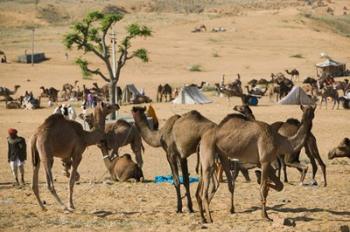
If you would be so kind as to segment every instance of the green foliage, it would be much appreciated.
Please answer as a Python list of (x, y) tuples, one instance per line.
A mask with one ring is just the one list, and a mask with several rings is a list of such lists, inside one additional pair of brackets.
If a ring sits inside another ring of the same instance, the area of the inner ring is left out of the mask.
[(334, 16), (328, 15), (330, 16), (317, 16), (309, 14), (309, 15), (304, 14), (304, 17), (308, 18), (319, 24), (324, 26), (328, 28), (336, 33), (341, 35), (343, 36), (350, 37), (350, 15)]
[(87, 15), (82, 21), (74, 23), (71, 27), (69, 32), (64, 37), (63, 43), (67, 49), (71, 49), (75, 48), (84, 52), (84, 53), (93, 53), (103, 61), (108, 71), (108, 76), (104, 75), (99, 69), (90, 69), (88, 61), (80, 58), (76, 60), (76, 64), (81, 68), (84, 77), (88, 77), (93, 74), (99, 76), (106, 81), (109, 81), (115, 78), (118, 82), (121, 68), (125, 65), (126, 61), (135, 57), (139, 58), (144, 62), (148, 62), (149, 60), (147, 49), (141, 48), (134, 51), (129, 51), (131, 47), (131, 40), (136, 37), (148, 37), (152, 35), (151, 29), (146, 26), (140, 25), (135, 23), (128, 26), (126, 29), (127, 34), (118, 44), (119, 59), (117, 64), (116, 77), (113, 77), (112, 65), (110, 59), (110, 45), (108, 33), (112, 26), (123, 18), (123, 14), (117, 12), (115, 13), (103, 13), (98, 11), (94, 11), (87, 14)]
[(90, 71), (89, 73), (88, 66), (88, 62), (86, 60), (79, 58), (77, 59), (76, 59), (75, 63), (80, 67), (82, 72), (83, 78), (88, 78), (90, 77), (92, 73)]
[(201, 65), (197, 64), (193, 65), (189, 68), (189, 71), (194, 72), (201, 72), (202, 70), (202, 69)]

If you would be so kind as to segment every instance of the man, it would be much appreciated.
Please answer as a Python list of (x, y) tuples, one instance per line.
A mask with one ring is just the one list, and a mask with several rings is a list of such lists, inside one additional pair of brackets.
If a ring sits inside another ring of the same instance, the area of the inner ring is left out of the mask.
[(12, 128), (11, 127), (8, 131), (9, 137), (7, 138), (8, 142), (8, 161), (10, 164), (11, 169), (12, 173), (15, 178), (17, 186), (18, 184), (19, 186), (18, 173), (17, 171), (19, 167), (19, 169), (21, 174), (21, 184), (23, 185), (25, 184), (24, 177), (24, 163), (27, 157), (26, 146), (26, 142), (24, 138), (17, 135), (17, 130)]

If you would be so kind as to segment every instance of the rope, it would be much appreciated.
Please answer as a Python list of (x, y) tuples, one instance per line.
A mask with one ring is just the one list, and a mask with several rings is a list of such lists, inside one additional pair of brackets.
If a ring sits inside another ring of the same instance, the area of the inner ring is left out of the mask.
[[(74, 199), (78, 199), (86, 194), (92, 190), (95, 186), (95, 184), (92, 184), (91, 187), (87, 188), (83, 193), (74, 198)], [(98, 179), (97, 179), (96, 183), (97, 182), (103, 181), (102, 180), (106, 174), (107, 174), (108, 170), (104, 172), (102, 176)]]

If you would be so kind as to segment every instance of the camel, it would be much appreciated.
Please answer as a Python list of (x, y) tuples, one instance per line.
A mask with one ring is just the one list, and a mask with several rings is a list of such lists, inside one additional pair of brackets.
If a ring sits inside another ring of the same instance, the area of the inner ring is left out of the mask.
[[(98, 85), (95, 81), (93, 84), (94, 87), (91, 90), (95, 92), (98, 96), (103, 97), (107, 100), (109, 100), (109, 91), (110, 85), (108, 84), (103, 85), (100, 89)], [(118, 99), (118, 103), (121, 103), (122, 97), (122, 90), (118, 85), (116, 88), (116, 92)]]
[(294, 68), (294, 70), (293, 68), (290, 72), (288, 69), (285, 70), (287, 74), (291, 75), (291, 80), (293, 81), (294, 78), (296, 80), (294, 81), (299, 81), (299, 72), (298, 70)]
[[(301, 106), (303, 113), (303, 117), (302, 124), (295, 135), (291, 137), (285, 137), (279, 134), (269, 124), (258, 121), (250, 121), (233, 114), (227, 116), (222, 120), (218, 126), (206, 131), (202, 137), (199, 150), (200, 154), (201, 178), (197, 188), (196, 196), (202, 220), (204, 223), (213, 221), (209, 209), (209, 204), (217, 189), (219, 184), (217, 180), (213, 175), (215, 156), (218, 154), (226, 173), (230, 177), (228, 181), (231, 193), (231, 213), (234, 212), (233, 198), (234, 188), (234, 183), (231, 182), (232, 178), (229, 169), (229, 164), (225, 158), (235, 158), (244, 163), (251, 163), (256, 164), (262, 169), (260, 181), (260, 190), (262, 206), (262, 218), (270, 220), (266, 211), (266, 198), (270, 187), (280, 192), (283, 188), (283, 183), (275, 175), (271, 163), (277, 159), (278, 154), (290, 154), (299, 150), (304, 143), (307, 137), (307, 131), (311, 129), (315, 107), (311, 106)], [(205, 209), (206, 218), (204, 214)]]
[(327, 110), (327, 101), (328, 97), (332, 98), (333, 102), (333, 105), (332, 110), (337, 104), (337, 109), (339, 109), (339, 96), (338, 91), (331, 86), (324, 86), (321, 92), (321, 97), (320, 108), (322, 107), (322, 103), (325, 102), (326, 108)]
[(337, 147), (334, 148), (330, 150), (329, 154), (328, 152), (328, 157), (330, 160), (335, 158), (339, 158), (346, 157), (350, 158), (350, 139), (348, 138), (344, 138)]
[(157, 102), (162, 102), (164, 96), (166, 102), (170, 101), (172, 98), (172, 87), (168, 84), (166, 83), (164, 86), (160, 85), (158, 86), (157, 93), (157, 98), (156, 96)]
[(231, 88), (225, 87), (227, 86), (222, 87), (217, 83), (215, 83), (216, 89), (219, 93), (221, 93), (225, 96), (226, 96), (229, 101), (232, 96), (240, 97), (241, 98), (242, 104), (247, 104), (248, 100), (249, 97), (245, 94), (243, 94), (242, 89), (238, 86), (231, 86)]
[(280, 100), (281, 99), (288, 94), (293, 87), (294, 86), (293, 82), (285, 77), (282, 73), (278, 73), (276, 74), (272, 73), (271, 76), (273, 84), (274, 83), (278, 85), (279, 86), (274, 86), (273, 91), (273, 93), (277, 93), (276, 97), (276, 101)]
[[(142, 143), (142, 139), (140, 134), (136, 127), (124, 120), (120, 119), (114, 123), (107, 124), (105, 128), (106, 138), (106, 144), (108, 151), (113, 150), (112, 156), (118, 156), (119, 148), (130, 144), (131, 148), (134, 153), (139, 167), (142, 168), (143, 162), (142, 156), (142, 152), (144, 152), (144, 147)], [(80, 113), (79, 118), (83, 120), (88, 124), (90, 129), (94, 129), (94, 121), (93, 114), (88, 114), (84, 116)]]
[(203, 24), (199, 26), (194, 28), (192, 31), (192, 33), (201, 32), (206, 32), (207, 30), (206, 26)]
[(58, 92), (60, 91), (54, 88), (55, 87), (46, 88), (43, 86), (42, 86), (39, 88), (43, 91), (42, 92), (40, 96), (43, 98), (45, 97), (49, 98), (49, 100), (53, 102), (57, 102), (58, 96)]
[[(145, 113), (146, 108), (138, 107), (133, 107), (132, 112), (135, 122), (135, 124), (145, 142), (153, 147), (162, 147), (166, 154), (168, 162), (170, 166), (174, 180), (174, 184), (177, 196), (177, 211), (178, 213), (182, 212), (182, 204), (178, 168), (178, 162), (180, 165), (184, 180), (184, 186), (186, 190), (187, 204), (189, 212), (193, 212), (191, 196), (190, 193), (187, 161), (187, 157), (196, 152), (199, 143), (204, 132), (209, 129), (217, 125), (206, 118), (196, 111), (191, 111), (182, 115), (175, 115), (169, 118), (161, 129), (157, 131), (150, 129), (147, 120)], [(188, 133), (182, 133), (185, 129)], [(191, 127), (191, 131), (187, 129)]]
[[(33, 174), (32, 189), (42, 210), (46, 211), (39, 195), (38, 177), (41, 160), (42, 161), (46, 174), (48, 188), (51, 193), (59, 204), (66, 210), (70, 211), (74, 210), (73, 197), (73, 189), (76, 177), (78, 167), (82, 158), (82, 154), (88, 146), (94, 145), (103, 142), (105, 138), (104, 130), (105, 124), (105, 117), (120, 107), (117, 105), (111, 105), (101, 102), (99, 102), (95, 108), (94, 119), (95, 130), (90, 132), (84, 131), (81, 125), (77, 122), (64, 119), (63, 115), (55, 114), (48, 117), (37, 129), (31, 140)], [(72, 171), (69, 182), (69, 200), (68, 207), (65, 206), (57, 194), (55, 188), (51, 170), (53, 165), (54, 157), (62, 159), (62, 161), (72, 166)]]
[(18, 100), (9, 101), (5, 100), (5, 105), (6, 109), (21, 109), (22, 107), (22, 105), (20, 101)]
[(123, 154), (122, 156), (116, 157), (112, 160), (111, 160), (109, 156), (104, 156), (103, 158), (105, 165), (107, 169), (110, 173), (112, 180), (124, 182), (130, 179), (134, 179), (138, 182), (143, 180), (144, 176), (142, 170), (137, 164), (132, 161), (130, 154)]
[[(310, 130), (307, 134), (307, 137), (303, 145), (306, 154), (309, 159), (312, 166), (312, 184), (317, 184), (315, 177), (317, 170), (317, 165), (314, 159), (316, 159), (321, 168), (323, 174), (324, 184), (325, 188), (327, 186), (326, 171), (326, 167), (320, 156), (317, 144), (316, 138), (311, 131), (312, 128), (310, 126)], [(279, 158), (278, 177), (280, 177), (281, 169), (283, 167), (284, 175), (284, 182), (288, 182), (287, 174), (286, 170), (286, 166), (296, 168), (301, 174), (300, 182), (303, 183), (307, 170), (307, 166), (301, 164), (299, 160), (301, 149), (295, 153), (289, 154), (279, 154)], [(289, 118), (286, 122), (277, 122), (270, 125), (275, 128), (282, 136), (290, 137), (296, 134), (299, 128), (303, 124), (298, 120), (293, 118)]]
[(14, 90), (11, 90), (5, 87), (0, 87), (0, 96), (2, 96), (7, 100), (11, 100), (11, 95), (13, 95), (17, 93), (17, 91), (20, 87), (20, 85), (15, 85), (14, 88)]

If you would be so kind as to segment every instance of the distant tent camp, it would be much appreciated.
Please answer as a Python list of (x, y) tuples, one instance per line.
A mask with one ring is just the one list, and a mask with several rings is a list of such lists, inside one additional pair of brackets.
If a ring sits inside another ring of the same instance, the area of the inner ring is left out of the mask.
[(205, 96), (201, 93), (197, 87), (193, 86), (186, 86), (182, 88), (179, 94), (173, 101), (174, 104), (204, 104), (211, 103), (211, 101)]
[(338, 76), (344, 76), (346, 73), (346, 65), (343, 63), (338, 62), (333, 60), (329, 58), (330, 59), (328, 59), (321, 63), (316, 64), (316, 69), (317, 75), (318, 77), (327, 76), (337, 77)]
[(122, 103), (130, 103), (132, 99), (136, 97), (141, 95), (141, 94), (135, 86), (134, 84), (128, 84), (128, 86), (127, 84), (123, 90), (122, 97)]
[[(33, 56), (33, 63), (39, 63), (46, 60), (47, 59), (45, 55), (45, 53), (34, 53)], [(18, 56), (17, 61), (20, 63), (31, 63), (32, 61), (32, 54), (26, 54), (24, 55)]]
[(307, 105), (314, 104), (314, 101), (306, 94), (302, 88), (298, 86), (294, 86), (292, 90), (288, 93), (288, 95), (281, 99), (278, 103), (284, 105), (298, 105), (302, 104), (303, 105)]

